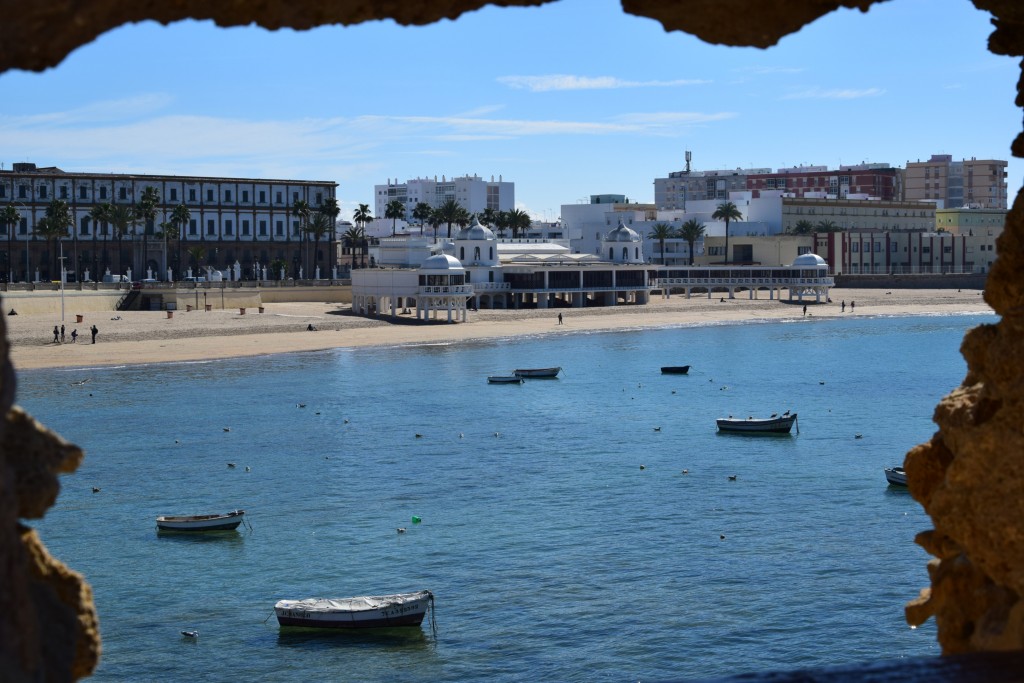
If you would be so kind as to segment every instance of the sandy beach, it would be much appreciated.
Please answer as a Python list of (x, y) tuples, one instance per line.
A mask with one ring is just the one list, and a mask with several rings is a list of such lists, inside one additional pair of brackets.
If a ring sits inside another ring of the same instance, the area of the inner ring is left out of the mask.
[[(66, 342), (53, 344), (53, 326), (61, 324), (60, 315), (21, 315), (5, 317), (15, 369), (82, 367), (205, 360), (336, 348), (448, 342), (542, 334), (566, 334), (603, 330), (648, 328), (701, 323), (803, 318), (803, 306), (765, 299), (748, 300), (745, 293), (734, 299), (675, 296), (667, 300), (656, 296), (649, 305), (578, 309), (470, 311), (467, 323), (417, 322), (410, 316), (399, 316), (399, 323), (353, 316), (348, 305), (312, 302), (268, 304), (262, 314), (249, 309), (244, 316), (236, 309), (204, 311), (176, 311), (171, 319), (162, 311), (141, 311), (90, 313), (78, 324), (73, 314), (65, 316)], [(807, 317), (872, 315), (912, 315), (992, 312), (979, 290), (896, 290), (832, 289), (832, 303), (807, 303)], [(99, 331), (95, 345), (91, 343), (90, 329), (94, 324)], [(71, 331), (78, 329), (77, 343), (71, 343)], [(564, 324), (558, 325), (558, 312), (562, 312)]]

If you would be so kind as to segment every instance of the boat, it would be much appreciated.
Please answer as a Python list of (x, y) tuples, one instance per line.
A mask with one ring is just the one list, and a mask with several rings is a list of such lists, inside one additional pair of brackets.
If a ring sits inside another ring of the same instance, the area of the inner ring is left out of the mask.
[(689, 364), (684, 366), (661, 366), (661, 374), (687, 374), (690, 368)]
[(156, 521), (159, 530), (180, 531), (207, 531), (234, 530), (243, 522), (245, 510), (235, 510), (224, 514), (191, 515), (183, 516), (157, 516)]
[[(749, 417), (745, 419), (728, 417), (717, 419), (717, 425), (720, 432), (744, 433), (749, 434), (789, 434), (793, 425), (797, 420), (797, 414), (788, 412), (782, 415), (774, 415), (768, 418), (757, 418)], [(799, 426), (796, 430), (799, 434)]]
[(556, 378), (562, 367), (555, 367), (553, 368), (538, 368), (514, 369), (514, 375), (518, 377), (530, 379), (545, 379)]
[(488, 376), (487, 381), (492, 384), (522, 384), (525, 380), (521, 377), (517, 375), (513, 375), (509, 376)]
[(365, 596), (329, 599), (321, 598), (312, 598), (300, 600), (280, 600), (273, 606), (280, 626), (295, 626), (321, 628), (344, 629), (419, 626), (428, 610), (433, 604), (434, 595), (428, 589), (415, 592), (376, 596)]
[(906, 475), (904, 468), (901, 466), (896, 466), (889, 468), (884, 468), (885, 475), (887, 480), (890, 485), (901, 486), (907, 486)]

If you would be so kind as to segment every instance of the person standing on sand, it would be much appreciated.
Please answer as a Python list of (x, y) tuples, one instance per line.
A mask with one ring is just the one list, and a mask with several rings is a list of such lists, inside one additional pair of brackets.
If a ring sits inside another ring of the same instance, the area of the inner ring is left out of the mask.
[(806, 316), (807, 312), (807, 307), (805, 304), (803, 307), (803, 316)]
[(845, 301), (844, 299), (841, 303), (841, 312), (845, 312), (845, 308), (846, 306)]
[(73, 329), (71, 335), (72, 343), (76, 343), (77, 341), (77, 335), (78, 337), (77, 329)]
[(55, 325), (53, 330), (54, 340), (53, 338), (53, 343), (59, 343), (59, 330), (58, 326)]
[(855, 308), (855, 301), (851, 300), (851, 312), (853, 312)]
[(559, 325), (563, 324), (563, 318), (562, 313), (559, 313), (558, 316), (558, 323)]
[(62, 324), (60, 327), (60, 342), (63, 343), (65, 342), (65, 326)]
[(92, 343), (95, 344), (96, 342), (96, 337), (98, 333), (98, 330), (94, 323), (91, 328), (91, 333)]

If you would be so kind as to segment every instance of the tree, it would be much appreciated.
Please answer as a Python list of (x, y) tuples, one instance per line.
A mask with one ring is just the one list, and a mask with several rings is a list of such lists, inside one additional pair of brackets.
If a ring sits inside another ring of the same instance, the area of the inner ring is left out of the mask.
[[(302, 199), (296, 199), (291, 209), (291, 215), (299, 219), (299, 226), (298, 230), (300, 237), (300, 254), (301, 252), (301, 242), (306, 240), (306, 228), (311, 214), (311, 210), (308, 203)], [(309, 269), (308, 258), (304, 260), (305, 273), (308, 277)]]
[(478, 214), (478, 218), (480, 222), (487, 226), (493, 225), (496, 218), (497, 213), (493, 208), (486, 208)]
[(507, 213), (508, 219), (508, 226), (511, 230), (513, 238), (518, 237), (520, 233), (527, 231), (532, 223), (532, 220), (528, 213), (520, 209), (515, 209)]
[(459, 210), (463, 207), (453, 198), (447, 198), (437, 210), (442, 223), (447, 223), (447, 238), (451, 239), (451, 224), (457, 222), (459, 216)]
[(716, 220), (724, 220), (725, 224), (725, 251), (723, 263), (728, 262), (728, 253), (729, 225), (731, 220), (738, 220), (742, 218), (742, 214), (733, 202), (727, 201), (718, 205), (711, 217)]
[(195, 272), (198, 273), (200, 263), (206, 255), (206, 249), (202, 246), (198, 245), (191, 247), (186, 250), (191, 259)]
[[(45, 210), (45, 217), (40, 222), (44, 224), (40, 230), (37, 223), (37, 232), (43, 235), (45, 239), (54, 241), (54, 264), (57, 264), (57, 255), (56, 242), (70, 235), (68, 229), (73, 223), (73, 218), (67, 203), (60, 199), (52, 199)], [(55, 267), (54, 272), (61, 272), (60, 267)]]
[(497, 232), (500, 237), (504, 237), (509, 227), (509, 220), (510, 222), (509, 212), (503, 211), (499, 211), (495, 216), (495, 225), (497, 229)]
[(400, 218), (404, 219), (405, 215), (405, 205), (400, 201), (396, 199), (388, 202), (385, 209), (385, 218), (392, 220), (392, 236), (395, 236), (396, 232), (396, 221)]
[(176, 227), (176, 236), (174, 240), (176, 244), (176, 251), (175, 268), (180, 274), (181, 268), (181, 243), (186, 231), (186, 226), (190, 225), (191, 217), (191, 213), (189, 207), (182, 202), (173, 209), (171, 216), (171, 221)]
[(456, 214), (455, 220), (454, 222), (462, 229), (468, 226), (472, 219), (471, 215), (469, 213), (465, 208), (460, 206)]
[(668, 224), (659, 222), (653, 226), (652, 230), (648, 235), (649, 238), (658, 240), (660, 249), (662, 266), (666, 264), (665, 249), (665, 240), (675, 236), (673, 228)]
[(368, 204), (360, 204), (353, 214), (353, 219), (357, 226), (361, 228), (365, 231), (366, 224), (374, 220), (372, 215), (370, 212)]
[(141, 271), (144, 272), (148, 267), (148, 236), (151, 224), (155, 230), (155, 222), (160, 196), (158, 190), (154, 187), (150, 186), (146, 186), (143, 191), (135, 209), (135, 214), (138, 220), (142, 222), (142, 258)]
[[(169, 243), (180, 244), (180, 229), (177, 223), (173, 220), (160, 223), (160, 232), (158, 237), (163, 237), (165, 242), (165, 256), (166, 254), (166, 245)], [(177, 270), (178, 266), (176, 262), (175, 264), (174, 269)]]
[(328, 243), (328, 249), (330, 256), (330, 266), (333, 268), (338, 265), (336, 249), (334, 245), (336, 237), (336, 223), (341, 211), (337, 199), (333, 197), (328, 197), (321, 205), (318, 209), (319, 213), (325, 216), (329, 219), (330, 227)]
[(437, 233), (440, 226), (444, 221), (443, 217), (438, 209), (431, 209), (430, 215), (427, 221), (432, 225), (435, 242), (437, 238)]
[(823, 220), (818, 223), (816, 227), (818, 232), (827, 233), (832, 232), (836, 232), (838, 228), (837, 224), (831, 220)]
[(351, 266), (353, 269), (359, 267), (355, 255), (357, 249), (361, 248), (365, 240), (365, 231), (361, 226), (357, 225), (350, 228), (343, 234), (343, 238), (347, 247), (350, 251), (351, 259)]
[(110, 221), (111, 212), (113, 207), (109, 202), (103, 202), (93, 206), (89, 215), (93, 222), (94, 262), (94, 268), (99, 278), (99, 266), (95, 258), (96, 251), (95, 247), (101, 225), (104, 229), (103, 233), (104, 241), (104, 251), (103, 267), (107, 268), (107, 252), (106, 243), (108, 238), (106, 227)]
[(791, 234), (804, 235), (813, 233), (814, 227), (811, 222), (805, 219), (800, 219), (790, 230)]
[(333, 230), (334, 223), (328, 215), (321, 212), (316, 212), (312, 217), (307, 228), (308, 234), (313, 237), (314, 247), (314, 267), (318, 266), (319, 257), (318, 256), (318, 243), (329, 231)]
[(8, 277), (7, 282), (10, 283), (13, 279), (12, 239), (15, 227), (21, 220), (21, 215), (13, 203), (9, 203), (0, 213), (0, 223), (6, 227), (8, 245), (7, 254), (7, 261)]
[(135, 214), (131, 206), (121, 204), (111, 205), (109, 218), (115, 238), (118, 244), (118, 275), (122, 272), (123, 240), (124, 236), (128, 233), (137, 221)]
[(691, 267), (694, 263), (694, 248), (695, 242), (703, 236), (705, 231), (704, 225), (699, 221), (695, 219), (690, 219), (681, 225), (678, 232), (678, 236), (687, 241), (689, 248), (689, 264)]
[(413, 219), (419, 222), (421, 229), (421, 235), (422, 233), (424, 224), (429, 221), (433, 210), (431, 206), (425, 202), (419, 202), (414, 208), (412, 215)]
[(287, 265), (286, 261), (282, 258), (277, 258), (272, 260), (270, 264), (271, 273), (277, 275), (279, 279), (283, 279), (281, 274), (284, 268), (285, 269)]

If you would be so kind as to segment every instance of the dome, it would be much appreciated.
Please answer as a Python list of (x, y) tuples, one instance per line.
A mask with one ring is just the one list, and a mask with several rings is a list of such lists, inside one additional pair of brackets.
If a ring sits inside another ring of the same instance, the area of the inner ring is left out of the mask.
[(640, 242), (641, 239), (638, 233), (628, 227), (620, 220), (618, 227), (607, 234), (604, 241), (613, 242)]
[(827, 262), (821, 257), (813, 253), (807, 253), (799, 256), (793, 261), (792, 266), (811, 267), (826, 266)]
[(454, 257), (447, 254), (437, 254), (426, 259), (420, 266), (420, 270), (464, 270), (460, 261)]
[(496, 235), (488, 228), (480, 223), (478, 218), (474, 224), (462, 229), (455, 238), (458, 240), (494, 240)]

